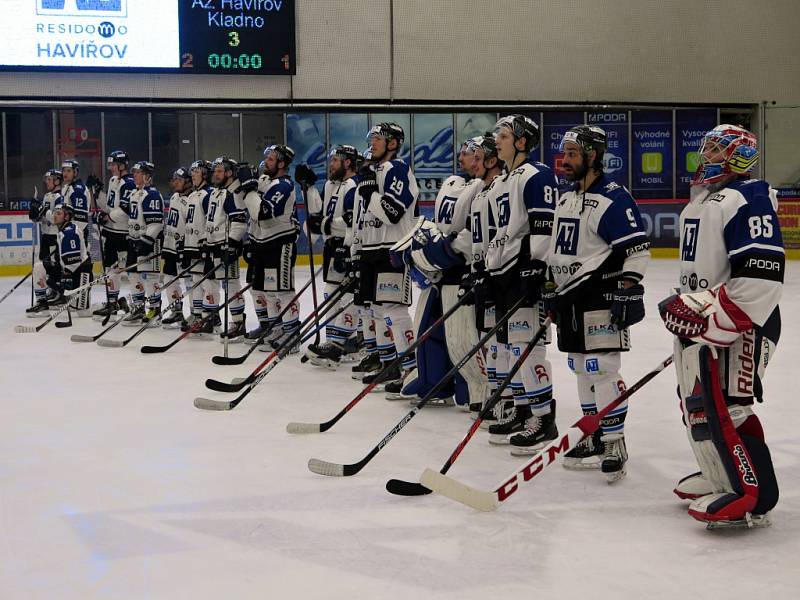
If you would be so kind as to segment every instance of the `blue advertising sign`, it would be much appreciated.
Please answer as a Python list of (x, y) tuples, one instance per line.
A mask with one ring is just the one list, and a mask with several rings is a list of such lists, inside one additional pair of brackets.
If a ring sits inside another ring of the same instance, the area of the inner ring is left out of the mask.
[(366, 144), (365, 137), (369, 128), (367, 113), (331, 113), (329, 117), (330, 141), (331, 147), (343, 144), (352, 145), (361, 152), (366, 148)]
[[(327, 161), (325, 115), (324, 113), (287, 113), (286, 117), (287, 135), (287, 145), (295, 151), (295, 157), (293, 161), (293, 166), (303, 163), (307, 164), (316, 174), (323, 185), (326, 178)], [(318, 180), (318, 187), (322, 188)]]
[(631, 193), (636, 198), (673, 198), (673, 140), (672, 111), (664, 110), (654, 110), (650, 111), (632, 111), (632, 186)]
[(541, 125), (543, 150), (544, 154), (544, 163), (554, 169), (560, 186), (565, 186), (570, 184), (565, 178), (561, 166), (562, 155), (559, 151), (560, 142), (567, 130), (573, 127), (584, 123), (584, 113), (575, 111), (569, 112), (544, 112), (543, 121)]
[(630, 168), (628, 156), (629, 145), (628, 140), (629, 124), (628, 111), (621, 111), (591, 112), (587, 113), (587, 123), (601, 127), (607, 133), (607, 149), (604, 155), (603, 164), (605, 174), (613, 181), (628, 188), (629, 184), (629, 172)]
[(676, 168), (677, 172), (676, 193), (676, 198), (689, 198), (690, 183), (698, 165), (698, 151), (703, 135), (717, 125), (717, 109), (676, 109), (676, 133), (677, 137), (676, 148)]
[(414, 114), (414, 157), (413, 170), (416, 177), (420, 193), (419, 201), (434, 201), (443, 180), (454, 173), (454, 141), (453, 118), (452, 113), (440, 114), (426, 114)]

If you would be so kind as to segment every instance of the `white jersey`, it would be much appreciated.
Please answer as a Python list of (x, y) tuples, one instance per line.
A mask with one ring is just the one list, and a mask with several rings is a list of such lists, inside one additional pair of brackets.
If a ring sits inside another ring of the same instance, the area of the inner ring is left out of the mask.
[(206, 217), (206, 245), (211, 246), (220, 246), (227, 242), (226, 233), (232, 240), (241, 241), (245, 238), (247, 231), (247, 216), (242, 195), (233, 191), (239, 188), (239, 180), (234, 180), (227, 187), (221, 188), (215, 187), (210, 195)]
[(168, 211), (166, 216), (164, 229), (165, 233), (163, 246), (163, 250), (168, 253), (173, 254), (183, 251), (186, 232), (186, 217), (188, 212), (189, 200), (188, 195), (182, 195), (178, 193), (174, 193), (171, 198)]
[[(777, 195), (764, 180), (736, 180), (718, 191), (712, 192), (705, 188), (697, 186), (692, 189), (692, 198), (680, 215), (681, 292), (688, 293), (709, 289), (725, 288), (725, 297), (746, 314), (755, 325), (763, 325), (776, 309), (782, 293), (785, 263), (785, 253), (777, 213)], [(718, 293), (716, 303), (721, 301)]]
[(271, 180), (263, 194), (253, 191), (249, 192), (243, 200), (250, 218), (249, 233), (250, 240), (259, 245), (290, 236), (295, 238), (298, 230), (295, 201), (295, 192), (294, 185), (290, 177), (284, 176)]
[(323, 201), (321, 209), (322, 215), (321, 229), (325, 238), (332, 237), (346, 238), (348, 227), (352, 227), (354, 206), (357, 198), (357, 186), (354, 177), (341, 181), (327, 180), (323, 192)]
[(151, 245), (160, 237), (164, 226), (163, 197), (154, 185), (149, 185), (135, 191), (130, 197), (128, 228), (128, 235), (130, 239), (135, 240), (142, 238), (147, 239)]
[(58, 204), (62, 204), (63, 201), (60, 189), (45, 193), (42, 200), (39, 223), (41, 235), (58, 235), (58, 228), (53, 223), (53, 208)]
[(617, 288), (616, 282), (622, 278), (639, 281), (643, 278), (650, 256), (649, 249), (650, 243), (638, 207), (627, 189), (602, 175), (583, 193), (573, 189), (563, 194), (556, 208), (549, 254), (547, 261), (560, 294), (566, 294), (592, 278), (593, 284), (590, 291), (600, 293)]
[(184, 249), (191, 252), (199, 252), (204, 244), (206, 236), (206, 217), (211, 189), (210, 187), (202, 187), (193, 190), (187, 198), (187, 208), (186, 206)]
[(263, 173), (258, 179), (258, 192), (263, 194), (269, 186), (271, 180), (269, 176)]
[(490, 274), (497, 275), (505, 273), (515, 266), (521, 253), (529, 251), (523, 244), (529, 244), (530, 256), (535, 259), (544, 260), (549, 247), (553, 215), (558, 197), (557, 180), (553, 171), (547, 166), (538, 162), (526, 161), (509, 173), (500, 177), (498, 193), (492, 194), (490, 198), (494, 206), (493, 213), (497, 216), (496, 233), (486, 252), (486, 267)]
[(416, 179), (407, 164), (398, 159), (378, 164), (376, 171), (378, 191), (373, 193), (368, 206), (359, 195), (360, 204), (357, 234), (362, 251), (389, 249), (412, 228), (416, 220), (418, 191)]
[(108, 221), (104, 226), (105, 231), (121, 234), (128, 234), (128, 224), (130, 200), (131, 194), (136, 191), (136, 187), (132, 175), (125, 175), (121, 177), (112, 176), (109, 182), (103, 208), (103, 211), (107, 213), (109, 217)]
[(479, 179), (473, 179), (467, 182), (462, 176), (454, 175), (447, 178), (442, 184), (436, 198), (434, 206), (434, 220), (440, 230), (445, 236), (458, 233), (470, 227), (472, 200), (483, 187), (483, 181)]
[(462, 231), (453, 242), (453, 247), (466, 257), (468, 263), (475, 264), (485, 260), (489, 245), (496, 235), (497, 216), (494, 211), (496, 206), (495, 196), (502, 192), (502, 176), (497, 176), (487, 185), (483, 180), (479, 180), (481, 186), (470, 202), (470, 217), (468, 230)]

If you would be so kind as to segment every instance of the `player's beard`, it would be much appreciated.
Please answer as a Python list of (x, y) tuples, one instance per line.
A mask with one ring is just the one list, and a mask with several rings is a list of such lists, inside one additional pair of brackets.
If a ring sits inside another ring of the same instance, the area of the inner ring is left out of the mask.
[(331, 172), (330, 176), (333, 181), (343, 181), (346, 172), (344, 167), (340, 166), (337, 170)]
[(589, 172), (588, 166), (585, 159), (580, 167), (580, 168), (575, 169), (570, 173), (566, 171), (564, 173), (567, 180), (572, 182), (579, 181), (583, 180)]

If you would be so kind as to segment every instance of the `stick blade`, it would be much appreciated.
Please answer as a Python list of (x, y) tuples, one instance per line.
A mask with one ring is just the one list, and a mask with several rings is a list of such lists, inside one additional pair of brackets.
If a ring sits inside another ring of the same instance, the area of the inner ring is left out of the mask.
[(170, 346), (155, 346), (145, 345), (140, 348), (140, 352), (145, 354), (162, 353), (168, 350)]
[(96, 341), (97, 345), (102, 347), (115, 348), (119, 348), (124, 347), (124, 342), (117, 340), (100, 339)]
[(208, 378), (205, 383), (205, 384), (208, 389), (215, 391), (231, 393), (241, 391), (245, 384), (245, 378), (238, 382), (235, 380), (230, 383), (224, 382)]
[(208, 399), (201, 397), (197, 397), (194, 401), (194, 406), (199, 409), (213, 411), (226, 411), (231, 410), (232, 406), (230, 402), (224, 401), (219, 401)]
[(226, 366), (229, 365), (237, 365), (242, 364), (245, 360), (247, 356), (235, 357), (226, 357), (217, 355), (212, 357), (212, 361), (214, 364)]
[(74, 334), (70, 337), (70, 341), (78, 343), (84, 343), (97, 341), (96, 340), (95, 336), (87, 336)]
[(453, 500), (481, 511), (488, 512), (496, 510), (499, 504), (495, 493), (475, 489), (431, 469), (426, 469), (420, 479), (420, 483), (429, 489)]
[(32, 326), (27, 326), (17, 325), (14, 329), (15, 334), (16, 333), (34, 333), (37, 331), (36, 327)]
[(433, 491), (419, 483), (411, 482), (395, 479), (390, 479), (386, 484), (386, 491), (392, 494), (403, 496), (420, 496), (429, 494)]
[(287, 433), (300, 434), (317, 433), (321, 432), (320, 424), (316, 423), (291, 422), (287, 424), (286, 429)]
[(59, 321), (61, 322), (57, 322), (54, 324), (56, 328), (66, 328), (71, 327), (74, 325), (69, 321)]
[(308, 460), (308, 469), (314, 473), (327, 476), (342, 477), (345, 475), (344, 470), (344, 465), (321, 460), (313, 458)]

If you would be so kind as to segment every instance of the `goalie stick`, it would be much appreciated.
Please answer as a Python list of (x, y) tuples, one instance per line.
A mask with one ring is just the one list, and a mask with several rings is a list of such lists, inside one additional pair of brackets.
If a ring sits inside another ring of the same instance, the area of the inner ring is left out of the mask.
[[(232, 401), (217, 401), (201, 397), (194, 398), (194, 406), (199, 409), (219, 411), (226, 411), (231, 410), (240, 404), (243, 399), (285, 358), (289, 355), (291, 349), (298, 341), (300, 333), (297, 332), (285, 340), (279, 349), (272, 352), (263, 363), (259, 366), (260, 372), (248, 385), (243, 382), (235, 385), (247, 385), (243, 392)], [(338, 309), (337, 313), (343, 312), (353, 301), (350, 301)], [(306, 336), (302, 341), (307, 340), (315, 331), (307, 331)]]
[(518, 490), (520, 483), (528, 482), (557, 460), (558, 456), (566, 453), (573, 448), (584, 438), (599, 428), (602, 419), (671, 364), (673, 359), (672, 354), (646, 374), (597, 414), (584, 416), (575, 423), (555, 440), (546, 446), (490, 492), (471, 487), (439, 472), (427, 469), (421, 474), (420, 483), (430, 489), (453, 500), (482, 511), (493, 511)]
[[(263, 332), (259, 336), (245, 353), (238, 357), (229, 357), (218, 355), (212, 356), (212, 363), (219, 365), (238, 365), (244, 363), (247, 358), (253, 353), (261, 342), (271, 333), (274, 328), (281, 320), (283, 316), (300, 297), (311, 284), (309, 279), (286, 306), (284, 307), (276, 318), (277, 320)], [(316, 271), (315, 276), (319, 274), (320, 270)]]
[[(549, 316), (540, 327), (507, 374), (495, 391), (486, 401), (477, 418), (473, 422), (465, 436), (445, 463), (440, 471), (441, 475), (446, 473), (458, 457), (479, 427), (481, 423), (492, 411), (522, 365), (538, 343), (546, 333), (551, 324), (551, 319)], [(386, 490), (390, 493), (398, 495), (409, 496), (425, 495), (431, 493), (430, 489), (418, 483), (392, 479), (386, 483)]]
[(325, 432), (329, 430), (378, 385), (384, 381), (385, 377), (395, 365), (401, 364), (402, 360), (413, 352), (432, 335), (435, 329), (442, 325), (446, 320), (460, 308), (472, 292), (471, 290), (459, 299), (457, 303), (436, 320), (430, 327), (417, 337), (413, 343), (403, 352), (398, 354), (394, 360), (383, 368), (372, 383), (368, 384), (365, 388), (331, 419), (321, 423), (291, 422), (287, 424), (286, 429), (288, 433), (304, 434)]
[(384, 437), (366, 456), (356, 463), (346, 464), (340, 464), (313, 458), (308, 461), (309, 470), (320, 475), (333, 476), (351, 476), (356, 474), (366, 466), (378, 452), (390, 442), (436, 394), (440, 390), (449, 383), (452, 378), (489, 340), (506, 322), (525, 301), (523, 296), (509, 310), (470, 350), (464, 357), (448, 371), (432, 389), (428, 391), (425, 395), (403, 419), (391, 430)]

